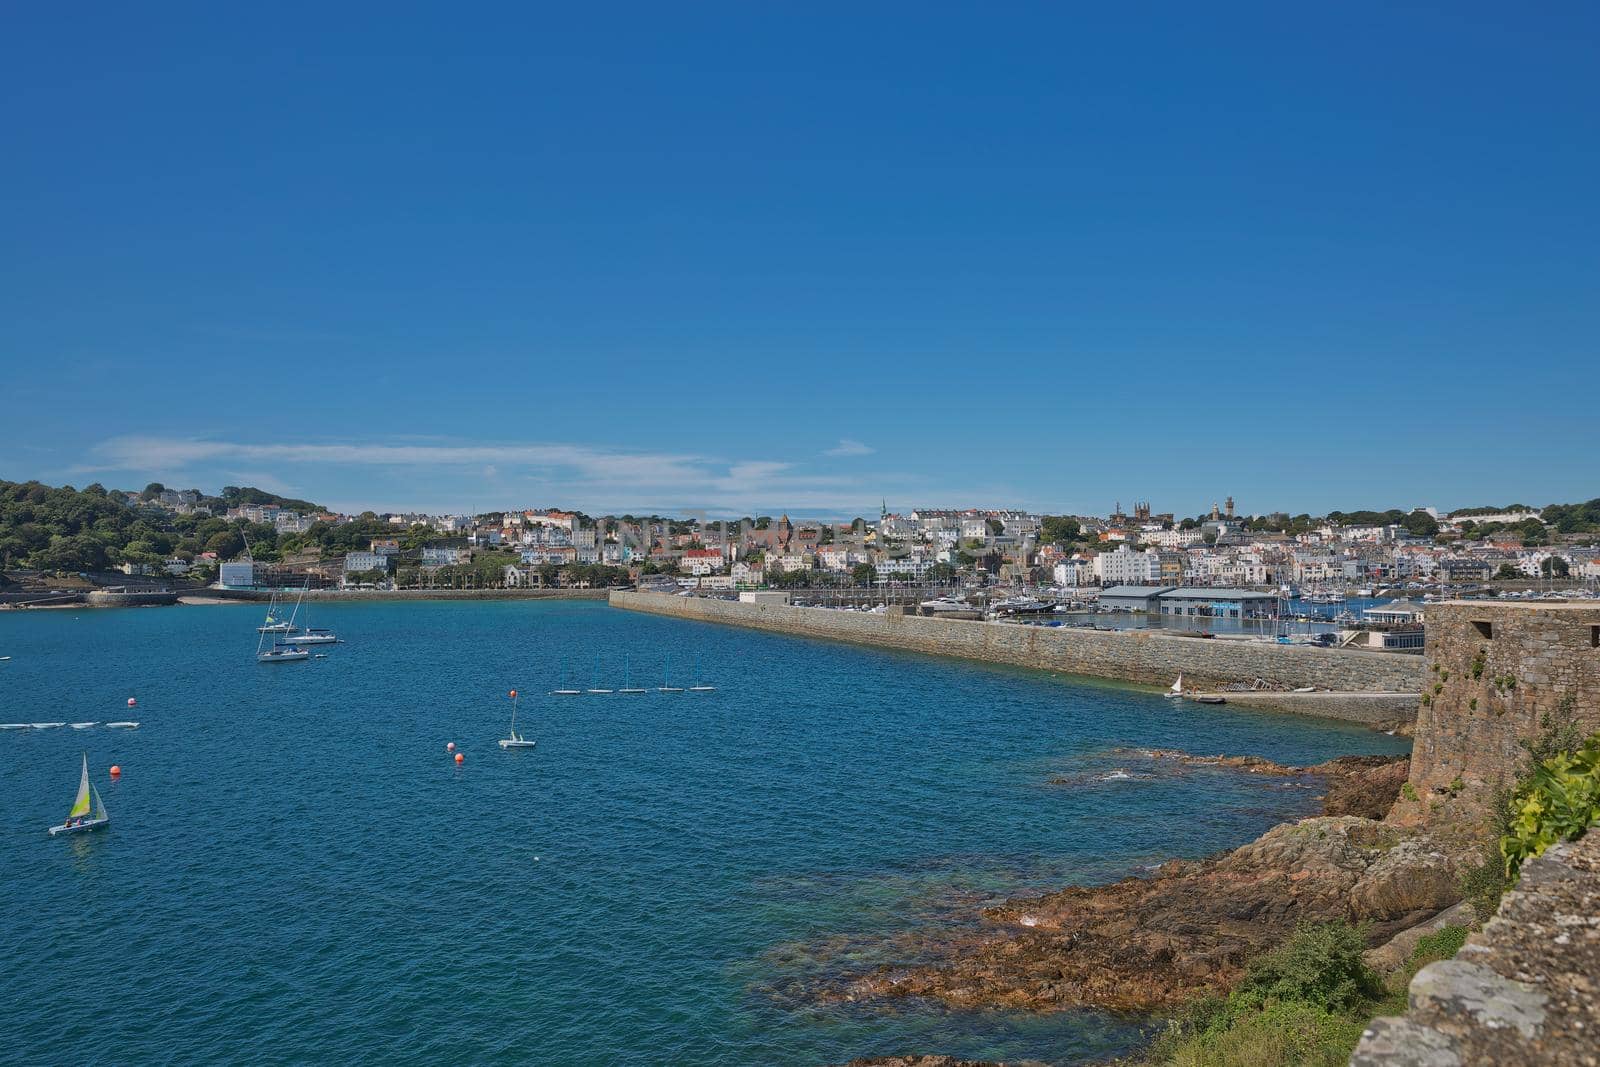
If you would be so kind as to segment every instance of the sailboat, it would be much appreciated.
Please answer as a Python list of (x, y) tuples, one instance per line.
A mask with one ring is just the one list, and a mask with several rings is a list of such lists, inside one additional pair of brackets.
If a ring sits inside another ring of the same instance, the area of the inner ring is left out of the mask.
[[(338, 643), (338, 638), (332, 630), (325, 628), (316, 628), (307, 626), (301, 634), (294, 636), (286, 636), (279, 643), (280, 645), (297, 646), (328, 644)], [(302, 609), (304, 595), (309, 587), (309, 578), (301, 591), (291, 618), (291, 626), (297, 619), (299, 613)]]
[(675, 687), (670, 685), (670, 670), (671, 658), (669, 653), (666, 659), (664, 668), (662, 685), (658, 687), (658, 692), (683, 692), (683, 687)]
[(1165, 695), (1174, 698), (1182, 698), (1185, 694), (1182, 683), (1182, 674), (1180, 672), (1177, 678)]
[(591, 694), (611, 694), (614, 690), (600, 687), (598, 678), (599, 662), (598, 654), (596, 654), (594, 660), (594, 664), (591, 687), (586, 691)]
[[(304, 661), (310, 659), (310, 652), (303, 648), (298, 648), (275, 639), (284, 635), (298, 631), (293, 622), (300, 606), (297, 601), (295, 611), (287, 622), (272, 624), (276, 627), (280, 625), (288, 629), (262, 627), (257, 629), (260, 634), (256, 653), (257, 663), (276, 663)], [(269, 633), (275, 637), (273, 647), (263, 650), (263, 646)], [(273, 619), (269, 608), (269, 620)]]
[(618, 692), (624, 694), (642, 694), (648, 691), (645, 688), (631, 686), (631, 654), (625, 654), (624, 686)]
[(499, 746), (503, 749), (510, 749), (533, 748), (536, 744), (535, 740), (522, 738), (515, 730), (516, 711), (518, 704), (518, 691), (514, 689), (509, 692), (512, 704), (511, 720), (507, 738), (499, 739)]
[(290, 620), (278, 620), (278, 596), (274, 591), (269, 600), (269, 605), (264, 623), (257, 628), (257, 632), (263, 634), (275, 634), (284, 635), (296, 633), (297, 629)]
[(109, 818), (97, 790), (90, 782), (86, 752), (83, 757), (81, 781), (75, 801), (65, 822), (48, 829), (49, 834), (74, 833), (95, 829), (109, 824)]
[(567, 661), (563, 657), (562, 666), (562, 680), (559, 688), (552, 690), (552, 695), (581, 695), (581, 690), (572, 686), (567, 677), (568, 676)]
[(689, 687), (689, 691), (694, 692), (706, 692), (715, 691), (716, 687), (704, 684), (701, 678), (700, 663), (700, 657), (697, 653), (696, 659), (695, 684)]

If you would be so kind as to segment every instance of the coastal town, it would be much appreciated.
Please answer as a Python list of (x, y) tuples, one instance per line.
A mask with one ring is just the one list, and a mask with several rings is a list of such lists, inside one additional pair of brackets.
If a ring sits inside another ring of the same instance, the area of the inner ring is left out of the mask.
[(1024, 615), (1029, 607), (1067, 605), (1210, 619), (1274, 618), (1309, 611), (1331, 620), (1399, 625), (1420, 621), (1426, 600), (1493, 590), (1501, 596), (1592, 595), (1600, 580), (1600, 504), (1333, 512), (1323, 516), (1244, 512), (1230, 495), (1195, 517), (1155, 511), (1150, 503), (1116, 504), (1105, 514), (1049, 514), (1011, 508), (918, 508), (841, 521), (769, 516), (594, 516), (558, 508), (514, 508), (478, 514), (338, 513), (255, 490), (230, 488), (220, 497), (153, 484), (140, 492), (82, 491), (127, 518), (126, 540), (70, 558), (71, 543), (87, 537), (80, 531), (49, 532), (28, 511), (30, 499), (74, 490), (14, 484), (0, 562), (14, 575), (10, 601), (27, 603), (26, 588), (73, 571), (102, 585), (144, 589), (171, 583), (231, 589), (545, 589), (637, 585), (713, 596), (763, 589), (791, 590), (797, 599), (827, 591), (928, 591), (927, 612), (999, 611)]

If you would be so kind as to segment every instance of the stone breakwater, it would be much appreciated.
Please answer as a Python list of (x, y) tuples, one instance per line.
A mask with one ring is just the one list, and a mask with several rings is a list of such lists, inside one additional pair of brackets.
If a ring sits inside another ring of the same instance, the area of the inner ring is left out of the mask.
[[(1206, 640), (1145, 631), (1112, 632), (867, 613), (777, 604), (755, 604), (620, 590), (610, 595), (611, 606), (696, 620), (744, 626), (787, 634), (835, 640), (1153, 685), (1167, 686), (1180, 671), (1188, 688), (1203, 689), (1257, 678), (1293, 689), (1309, 686), (1346, 692), (1420, 694), (1425, 671), (1421, 658), (1374, 652), (1280, 645), (1264, 642)], [(1384, 707), (1352, 710), (1333, 702), (1320, 706), (1271, 702), (1272, 694), (1253, 694), (1252, 705), (1367, 721), (1413, 717), (1415, 698)]]

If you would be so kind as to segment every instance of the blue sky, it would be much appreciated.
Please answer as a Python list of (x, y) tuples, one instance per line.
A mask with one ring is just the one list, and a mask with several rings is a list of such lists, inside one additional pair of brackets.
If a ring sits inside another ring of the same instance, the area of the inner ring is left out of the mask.
[(1600, 496), (1594, 402), (1600, 320), (1600, 9), (1593, 5), (1357, 4), (1321, 7), (1250, 5), (535, 5), (15, 6), (0, 37), (0, 477), (123, 486), (256, 484), (344, 508), (463, 510), (512, 505), (833, 515), (919, 506), (1009, 505), (1103, 513), (1118, 499), (1193, 514), (1231, 492), (1246, 511), (1555, 501)]

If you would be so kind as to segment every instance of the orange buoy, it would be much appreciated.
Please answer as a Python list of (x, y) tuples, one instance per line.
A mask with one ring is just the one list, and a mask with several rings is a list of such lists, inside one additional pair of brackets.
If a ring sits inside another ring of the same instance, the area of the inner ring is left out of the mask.
[(458, 752), (455, 756), (455, 762), (458, 764), (462, 764), (464, 761), (464, 755)]
[(517, 690), (513, 689), (509, 691), (509, 697), (513, 699), (517, 698)]
[(456, 747), (454, 741), (447, 743), (447, 752), (453, 752)]
[(137, 702), (135, 698), (131, 697), (127, 699), (127, 705), (130, 707), (136, 706)]
[(116, 777), (120, 776), (121, 772), (120, 766), (116, 765), (111, 765), (109, 772), (112, 777)]

